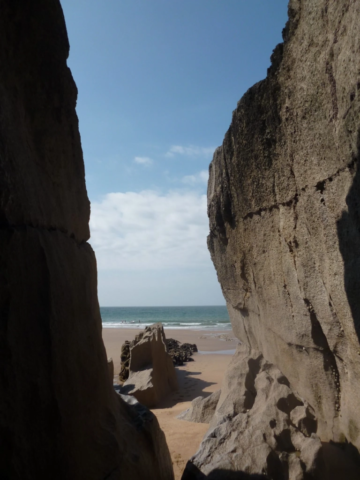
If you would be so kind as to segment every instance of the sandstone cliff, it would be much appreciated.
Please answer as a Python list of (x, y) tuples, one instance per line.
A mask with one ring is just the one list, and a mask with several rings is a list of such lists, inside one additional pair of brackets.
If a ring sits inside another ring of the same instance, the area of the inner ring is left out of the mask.
[(322, 440), (349, 440), (360, 448), (360, 422), (357, 394), (360, 383), (360, 313), (359, 276), (360, 256), (358, 168), (360, 129), (360, 3), (348, 0), (290, 0), (289, 21), (283, 33), (284, 43), (275, 49), (267, 78), (250, 89), (239, 102), (223, 144), (216, 152), (211, 166), (208, 193), (210, 228), (208, 243), (228, 307), (234, 331), (241, 341), (264, 354), (265, 358), (279, 367), (292, 384), (317, 412)]
[[(275, 48), (267, 78), (251, 88), (239, 102), (222, 146), (216, 150), (210, 169), (208, 192), (208, 212), (210, 220), (209, 248), (227, 304), (234, 332), (248, 349), (250, 360), (253, 352), (257, 352), (282, 372), (290, 386), (313, 410), (317, 420), (317, 435), (324, 441), (349, 442), (360, 448), (360, 420), (358, 402), (358, 392), (360, 384), (360, 209), (358, 162), (360, 145), (360, 2), (347, 0), (291, 0), (289, 6), (289, 20), (283, 32), (284, 43)], [(203, 465), (199, 453), (198, 465)]]
[(62, 10), (58, 0), (0, 0), (0, 329), (0, 478), (21, 480), (46, 478), (59, 479), (168, 479), (173, 477), (171, 461), (164, 437), (152, 413), (139, 412), (122, 400), (113, 390), (109, 377), (106, 355), (101, 338), (101, 322), (97, 297), (97, 278), (95, 255), (86, 241), (89, 237), (89, 203), (86, 192), (82, 152), (75, 109), (77, 90), (66, 62), (69, 46)]

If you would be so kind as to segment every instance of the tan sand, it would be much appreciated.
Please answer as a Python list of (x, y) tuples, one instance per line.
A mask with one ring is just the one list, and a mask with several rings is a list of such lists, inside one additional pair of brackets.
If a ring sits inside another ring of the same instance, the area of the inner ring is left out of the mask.
[[(181, 330), (165, 329), (165, 334), (167, 338), (173, 338), (183, 343), (196, 343), (200, 351), (214, 351), (231, 350), (235, 349), (238, 342), (231, 331), (227, 330), (220, 331), (198, 330)], [(112, 358), (114, 363), (114, 367), (115, 375), (120, 369), (120, 357), (121, 345), (127, 340), (131, 341), (139, 333), (144, 329), (139, 328), (103, 328), (103, 338), (108, 358)]]
[[(181, 342), (196, 343), (199, 351), (212, 352), (207, 354), (200, 353), (194, 354), (194, 360), (181, 367), (176, 367), (179, 385), (179, 390), (173, 393), (156, 408), (152, 410), (156, 416), (165, 434), (173, 462), (175, 474), (175, 480), (180, 480), (187, 461), (197, 450), (208, 428), (208, 424), (200, 424), (179, 420), (175, 417), (189, 407), (192, 400), (199, 396), (206, 396), (221, 388), (221, 382), (227, 366), (232, 358), (232, 354), (220, 354), (215, 352), (226, 350), (230, 353), (238, 344), (231, 331), (221, 331), (169, 330), (165, 329), (166, 338), (174, 338)], [(103, 337), (108, 357), (114, 360), (115, 374), (120, 370), (120, 351), (122, 343), (126, 340), (132, 340), (140, 330), (139, 328), (129, 329), (118, 328), (120, 329), (103, 329)]]

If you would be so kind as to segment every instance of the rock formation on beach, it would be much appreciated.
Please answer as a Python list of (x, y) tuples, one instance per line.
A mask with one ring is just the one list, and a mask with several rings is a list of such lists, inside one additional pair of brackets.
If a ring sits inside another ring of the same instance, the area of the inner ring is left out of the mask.
[(170, 393), (178, 388), (177, 376), (171, 356), (167, 352), (165, 334), (161, 322), (147, 327), (146, 326), (145, 331), (136, 336), (135, 341), (130, 343), (129, 376), (120, 391), (133, 396), (142, 404), (150, 408), (154, 407)]
[[(193, 360), (192, 355), (199, 350), (195, 344), (184, 343), (182, 344), (178, 341), (172, 338), (166, 339), (164, 334), (164, 338), (166, 349), (172, 360), (174, 365), (179, 366), (183, 365), (186, 362)], [(121, 347), (119, 380), (122, 384), (129, 378), (130, 368), (131, 349), (142, 339), (145, 332), (140, 332), (130, 343), (127, 339)]]
[[(249, 381), (246, 364), (261, 357), (270, 370), (255, 374), (255, 382), (264, 388), (270, 371), (277, 369), (273, 382), (282, 375), (293, 395), (303, 403), (317, 422), (314, 435), (323, 442), (332, 442), (360, 447), (360, 421), (358, 395), (360, 384), (360, 195), (358, 165), (360, 145), (360, 2), (347, 0), (290, 0), (288, 22), (283, 32), (284, 43), (275, 47), (266, 79), (251, 87), (238, 104), (222, 146), (216, 150), (211, 164), (208, 188), (208, 212), (210, 221), (209, 248), (227, 304), (234, 332), (248, 350), (247, 361), (239, 362), (236, 377)], [(309, 466), (293, 438), (291, 413), (275, 411), (276, 424), (290, 422), (286, 449), (277, 432), (272, 434), (252, 410), (260, 400), (255, 395), (255, 402), (247, 412), (227, 411), (227, 422), (219, 415), (214, 416), (213, 437), (209, 434), (194, 459), (195, 465), (206, 472), (218, 464), (211, 452), (222, 442), (223, 462), (231, 471), (245, 465), (240, 454), (246, 443), (250, 452), (258, 435), (266, 436), (259, 444), (265, 453), (267, 444), (282, 466), (281, 473), (273, 474), (265, 468), (264, 473), (275, 479), (288, 477), (289, 461), (282, 462), (286, 451), (289, 459), (295, 451), (302, 470), (288, 478), (304, 479)], [(268, 402), (278, 402), (277, 394), (263, 404), (268, 412), (275, 407)], [(245, 422), (254, 435), (249, 440), (244, 429)], [(349, 478), (345, 474), (340, 472), (337, 478)]]
[(198, 352), (197, 344), (183, 343), (171, 338), (166, 340), (167, 350), (173, 361), (174, 365), (180, 366), (189, 361), (193, 361), (192, 354)]
[(275, 480), (289, 479), (296, 480), (311, 478), (325, 480), (336, 480), (343, 478), (354, 480), (360, 478), (360, 467), (357, 450), (349, 444), (344, 444), (342, 448), (329, 444), (323, 444), (317, 433), (318, 421), (313, 408), (291, 388), (288, 380), (277, 367), (266, 361), (261, 353), (255, 351), (249, 352), (247, 345), (240, 345), (230, 364), (222, 386), (222, 390), (202, 400), (195, 399), (190, 409), (177, 418), (211, 424), (198, 452), (193, 456), (192, 461), (205, 474), (211, 473), (214, 469), (241, 471), (253, 474), (262, 473)]
[(97, 277), (95, 256), (89, 244), (89, 203), (86, 192), (83, 161), (76, 109), (77, 90), (66, 61), (69, 53), (69, 45), (62, 11), (59, 0), (0, 0), (0, 245), (0, 478), (10, 480), (63, 479), (160, 479), (167, 480), (173, 478), (172, 464), (164, 436), (154, 416), (131, 406), (115, 393), (110, 381), (106, 355), (101, 336), (101, 321), (97, 296)]
[(199, 396), (192, 400), (191, 405), (188, 409), (181, 413), (177, 418), (179, 419), (197, 423), (210, 423), (214, 416), (221, 394), (221, 390), (219, 390), (214, 392), (210, 395), (206, 397)]

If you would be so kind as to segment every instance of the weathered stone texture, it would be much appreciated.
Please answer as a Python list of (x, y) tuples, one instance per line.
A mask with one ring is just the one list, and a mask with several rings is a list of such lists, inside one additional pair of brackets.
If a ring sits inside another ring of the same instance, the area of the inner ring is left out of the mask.
[(201, 396), (195, 398), (191, 403), (190, 407), (179, 415), (176, 417), (179, 419), (192, 422), (199, 423), (210, 423), (214, 416), (215, 411), (221, 394), (221, 390), (219, 390), (212, 393), (212, 394), (205, 398)]
[(171, 461), (164, 435), (154, 417), (134, 410), (115, 393), (110, 381), (105, 351), (101, 338), (101, 321), (97, 296), (97, 277), (95, 255), (86, 241), (89, 236), (89, 203), (86, 193), (82, 153), (75, 109), (77, 90), (66, 63), (69, 47), (61, 6), (58, 0), (0, 0), (0, 372), (0, 478), (8, 480), (29, 480), (45, 478), (79, 480), (173, 478)]
[(358, 163), (360, 140), (360, 3), (348, 0), (290, 0), (289, 21), (283, 33), (284, 43), (275, 49), (267, 78), (251, 88), (238, 104), (222, 146), (216, 150), (210, 169), (208, 192), (208, 210), (210, 221), (209, 247), (228, 307), (234, 331), (241, 341), (260, 352), (288, 378), (291, 385), (315, 410), (318, 421), (318, 433), (322, 440), (348, 441), (360, 448), (360, 423), (358, 403), (358, 391), (360, 383), (360, 232)]
[[(340, 446), (322, 443), (317, 433), (318, 423), (313, 408), (291, 388), (288, 380), (277, 367), (265, 360), (261, 353), (241, 344), (237, 349), (224, 378), (221, 395), (210, 423), (210, 427), (198, 451), (187, 465), (183, 478), (196, 479), (197, 467), (204, 474), (215, 472), (245, 472), (249, 474), (264, 474), (269, 480), (337, 480), (341, 478), (356, 480), (360, 477), (360, 465), (356, 449), (349, 444)], [(228, 477), (214, 474), (214, 479)]]
[(150, 408), (154, 408), (172, 391), (177, 390), (178, 386), (176, 371), (171, 356), (167, 353), (165, 333), (161, 322), (156, 324), (146, 327), (145, 331), (138, 335), (138, 341), (130, 347), (129, 377), (124, 384), (120, 391), (133, 396), (142, 404)]

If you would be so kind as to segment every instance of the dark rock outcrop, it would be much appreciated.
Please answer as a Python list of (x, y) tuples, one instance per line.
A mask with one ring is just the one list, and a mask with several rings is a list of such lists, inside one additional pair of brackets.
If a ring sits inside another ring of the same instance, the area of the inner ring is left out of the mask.
[(208, 210), (210, 221), (209, 248), (227, 304), (234, 332), (238, 338), (252, 349), (261, 352), (268, 361), (279, 368), (295, 390), (314, 408), (318, 421), (318, 434), (323, 441), (350, 442), (360, 448), (360, 418), (358, 414), (358, 391), (360, 379), (359, 311), (360, 222), (358, 170), (360, 127), (360, 2), (320, 0), (316, 2), (291, 0), (289, 6), (289, 21), (283, 33), (284, 43), (275, 48), (267, 78), (251, 88), (238, 104), (222, 146), (216, 150), (210, 169), (208, 192)]
[(129, 375), (130, 353), (130, 343), (129, 341), (125, 341), (121, 348), (120, 362), (120, 366), (119, 379), (120, 383), (123, 383), (128, 379)]
[(168, 394), (178, 388), (177, 375), (171, 358), (166, 349), (166, 342), (164, 330), (161, 323), (157, 323), (145, 328), (145, 331), (136, 336), (135, 341), (130, 343), (129, 376), (120, 391), (128, 395), (132, 395), (142, 404), (150, 408), (156, 407)]
[(185, 470), (182, 476), (181, 480), (268, 480), (267, 476), (255, 474), (255, 475), (248, 474), (244, 472), (220, 469), (215, 469), (208, 475), (203, 474), (191, 461), (187, 462)]
[(189, 361), (192, 361), (192, 355), (198, 351), (196, 344), (182, 343), (174, 339), (170, 338), (171, 339), (166, 339), (167, 350), (173, 361), (174, 365), (180, 366)]
[(114, 392), (109, 377), (106, 354), (101, 337), (101, 321), (97, 297), (97, 277), (95, 256), (87, 241), (89, 237), (89, 203), (86, 192), (82, 153), (75, 109), (77, 90), (66, 63), (69, 47), (62, 10), (58, 0), (0, 0), (0, 327), (0, 477), (8, 480), (59, 479), (173, 479), (171, 460), (164, 437), (155, 418), (145, 424), (140, 422), (136, 412)]

